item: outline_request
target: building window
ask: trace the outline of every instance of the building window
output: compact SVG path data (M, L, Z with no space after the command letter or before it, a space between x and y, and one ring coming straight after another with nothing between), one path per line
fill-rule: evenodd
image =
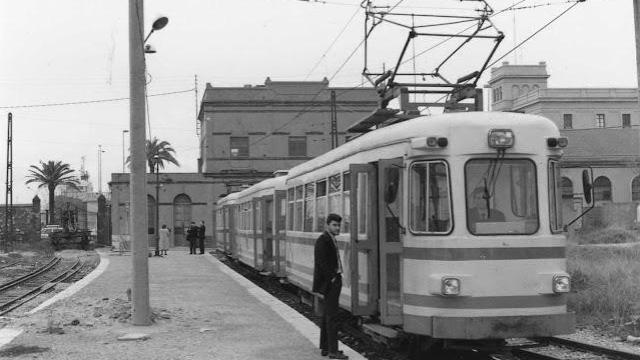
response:
M611 182L608 178L604 176L599 176L601 177L596 178L593 184L594 199L597 201L610 201L612 198L611 194L612 194Z
M625 128L630 128L631 126L631 119L630 114L622 114L622 127Z
M569 178L565 177L562 177L561 185L561 189L562 199L566 198L571 199L573 198L573 186L572 182Z
M190 224L192 217L192 209L191 204L192 202L189 196L185 194L178 194L173 201L173 209L174 229L173 233L175 245L184 246L186 243L186 231Z
M288 144L289 152L289 157L307 157L307 136L289 136L289 146Z
M640 176L636 176L632 181L631 187L632 191L632 201L640 201Z
M493 93L494 101L492 102L497 102L502 100L502 88L500 87L498 87L493 89Z
M566 129L572 129L572 114L563 114L563 128Z
M596 114L597 123L597 127L600 128L605 128L605 114Z
M249 137L230 137L230 157L249 157Z

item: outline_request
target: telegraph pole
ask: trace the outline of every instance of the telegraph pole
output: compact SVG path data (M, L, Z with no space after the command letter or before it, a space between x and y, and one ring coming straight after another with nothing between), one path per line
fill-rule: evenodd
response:
M11 247L14 235L13 224L13 202L12 189L13 185L12 152L12 113L8 113L7 141L7 154L6 177L5 209L5 222L3 248L5 252L9 251Z
M130 147L131 151L130 198L131 207L130 216L132 243L133 274L132 293L132 324L137 325L151 325L151 314L149 300L149 278L148 263L147 210L145 134L145 71L143 27L143 0L129 0L129 58L130 80Z
M633 0L634 15L635 31L636 58L637 72L637 87L636 91L638 98L638 102L640 106L640 0Z
M338 143L337 116L336 101L336 97L335 90L332 90L331 93L331 147L332 149L336 148L339 144Z

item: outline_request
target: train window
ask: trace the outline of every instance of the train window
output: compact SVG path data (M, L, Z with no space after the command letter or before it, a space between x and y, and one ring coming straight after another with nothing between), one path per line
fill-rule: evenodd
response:
M310 183L305 185L305 200L304 207L305 205L304 216L304 223L303 232L312 232L313 230L314 211L315 191L315 183Z
M255 216L253 217L255 226L251 228L254 229L258 232L262 231L262 205L261 201L256 201L255 204Z
M329 197L328 201L329 213L342 214L341 207L341 182L342 178L340 174L329 177Z
M343 202L342 215L341 213L343 219L342 224L342 232L346 233L350 233L350 190L351 186L350 181L350 173L346 172L348 173L344 173L342 182L343 188Z
M294 213L295 195L294 188L290 188L287 192L287 199L288 203L287 212L287 230L294 230Z
M562 178L560 174L560 166L558 161L552 160L549 163L549 175L548 179L549 199L550 225L552 233L560 232L563 230L562 207L562 199L561 195L562 183Z
M472 234L481 235L512 234L533 234L538 230L539 224L538 215L536 171L534 162L528 159L473 159L466 162L465 169L467 204L467 227Z
M410 189L411 193L410 198L410 227L412 232L419 233L442 234L448 233L452 230L451 207L451 201L449 185L449 177L447 164L442 161L433 161L431 162L417 162L412 164L410 174Z
M370 203L368 187L369 186L368 177L368 173L357 173L357 214L358 234L366 234L368 229L368 210Z
M294 225L294 231L302 231L303 215L303 186L302 185L295 187L295 202Z
M327 214L326 215L327 205L327 180L323 180L316 183L316 227L315 231L320 232L324 231L324 226Z

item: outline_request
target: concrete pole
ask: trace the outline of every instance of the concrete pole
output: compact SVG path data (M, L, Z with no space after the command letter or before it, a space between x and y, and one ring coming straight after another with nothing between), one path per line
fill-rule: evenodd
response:
M636 58L637 70L637 88L638 102L640 106L640 4L640 0L633 0L634 13L635 31Z
M130 200L131 204L130 219L132 242L133 277L132 292L132 324L137 325L151 325L151 314L149 300L149 283L148 260L146 170L145 135L145 66L143 48L143 0L129 0L129 57L130 79L130 138L131 160L130 189Z

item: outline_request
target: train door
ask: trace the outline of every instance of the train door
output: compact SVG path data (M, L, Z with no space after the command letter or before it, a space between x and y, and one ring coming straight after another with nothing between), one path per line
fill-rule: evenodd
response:
M401 235L403 230L402 223L402 206L403 162L402 158L380 160L378 164L378 226L380 273L380 319L382 324L395 325L402 324L402 305L401 298L402 290L401 277L402 248Z
M262 245L262 212L262 207L263 201L260 197L252 201L253 210L252 215L252 234L249 239L253 241L254 269L260 269L262 265L262 255L261 251Z
M350 265L352 314L357 315L374 315L377 310L378 289L379 279L378 274L377 197L377 171L375 166L371 164L351 164L350 168L351 194L350 206L351 216L351 227L350 232L351 244Z
M274 200L273 195L263 196L262 227L262 255L263 261L262 266L264 271L273 271L273 255L274 221Z
M285 276L285 246L286 212L287 201L286 196L286 190L278 190L275 192L274 209L274 224L275 226L273 234L274 238L274 271L277 276Z

